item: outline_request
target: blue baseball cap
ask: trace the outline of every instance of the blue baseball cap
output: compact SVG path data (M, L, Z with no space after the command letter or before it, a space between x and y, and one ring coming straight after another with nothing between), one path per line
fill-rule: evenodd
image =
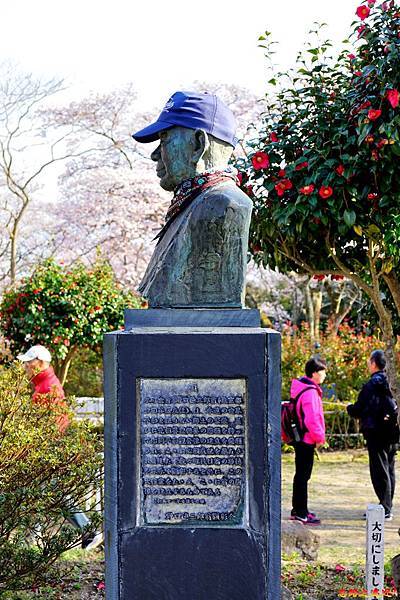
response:
M192 129L202 129L216 138L226 142L235 147L238 140L235 136L236 128L236 121L232 112L216 95L209 93L188 92L178 91L172 95L164 107L158 118L155 122L132 135L135 140L144 143L152 142L157 140L160 132L175 126L180 126Z

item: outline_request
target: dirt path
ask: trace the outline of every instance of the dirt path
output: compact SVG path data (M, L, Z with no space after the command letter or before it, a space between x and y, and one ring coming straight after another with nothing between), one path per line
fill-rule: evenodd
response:
M354 450L345 452L320 453L320 460L315 462L312 478L309 487L309 507L322 519L322 525L313 528L321 537L321 546L318 558L319 562L331 565L335 563L363 563L365 559L365 521L361 520L368 503L378 503L370 481L367 452L362 450ZM400 454L396 470L399 486L394 498L394 519L385 525L385 559L389 558L400 552L400 539L398 532L400 525ZM282 464L282 519L286 518L290 515L292 483L294 468L293 455L284 454Z

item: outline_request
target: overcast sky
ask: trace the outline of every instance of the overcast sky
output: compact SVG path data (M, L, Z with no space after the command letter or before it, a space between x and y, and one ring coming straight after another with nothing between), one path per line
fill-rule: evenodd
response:
M258 36L268 29L279 43L276 58L282 68L292 65L314 21L328 22L330 37L337 43L347 35L357 7L361 0L229 0L107 0L13 0L3 4L0 31L0 54L2 58L15 60L23 69L48 77L64 77L74 88L74 94L78 97L90 89L101 91L133 81L143 102L161 106L171 93L195 80L217 81L245 86L261 95L265 87L266 76L263 52L257 46Z

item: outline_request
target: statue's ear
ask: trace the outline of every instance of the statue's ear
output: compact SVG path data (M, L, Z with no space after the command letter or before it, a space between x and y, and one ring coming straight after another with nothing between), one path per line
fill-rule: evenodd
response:
M197 128L194 132L193 143L193 147L192 160L195 165L201 160L205 153L209 149L210 144L207 133L203 130Z

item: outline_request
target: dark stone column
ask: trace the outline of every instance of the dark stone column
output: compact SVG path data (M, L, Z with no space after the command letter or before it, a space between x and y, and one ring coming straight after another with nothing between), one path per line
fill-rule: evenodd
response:
M126 331L106 334L104 348L105 380L105 446L106 468L105 509L106 588L107 600L278 600L280 596L280 341L278 332L260 328L257 310L152 310L126 312Z

